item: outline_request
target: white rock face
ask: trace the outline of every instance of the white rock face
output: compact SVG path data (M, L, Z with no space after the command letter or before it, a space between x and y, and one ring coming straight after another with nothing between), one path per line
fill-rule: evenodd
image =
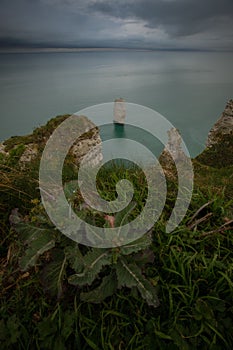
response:
M170 155L174 161L184 160L186 157L181 145L182 144L182 140L181 136L179 132L176 128L172 128L167 132L168 136L168 142L163 152L171 154Z
M210 131L208 135L208 137L206 145L208 147L210 147L215 144L221 142L221 139L226 135L232 135L232 139L233 137L233 100L229 100L221 116L214 125Z
M122 98L118 98L120 99L116 99L114 103L114 123L123 124L125 123L126 111L125 100Z
M87 129L91 126L92 128L90 132L88 133L91 135L84 135L75 142L70 151L71 155L75 157L76 163L77 164L79 164L85 156L85 164L89 166L95 166L102 162L103 158L102 149L101 144L102 146L102 141L99 134L99 130L88 118L84 116L79 116L84 120L82 120L85 125L86 123Z

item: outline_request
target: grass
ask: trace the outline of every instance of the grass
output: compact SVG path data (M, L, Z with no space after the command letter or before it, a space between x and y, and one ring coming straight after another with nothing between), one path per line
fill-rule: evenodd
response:
M38 265L24 274L17 269L20 246L18 238L13 231L7 257L2 262L2 274L1 339L6 348L29 349L33 348L44 349L71 349L75 348L86 349L193 349L197 348L206 349L230 349L233 343L232 330L233 325L232 314L232 294L233 290L232 277L233 270L232 243L232 230L217 231L218 224L210 221L197 225L190 229L184 224L171 234L165 234L164 225L160 220L154 228L152 250L156 256L153 265L147 265L145 273L148 279L158 286L158 294L160 302L160 307L156 309L149 307L135 291L129 291L126 287L99 305L80 302L78 290L66 284L66 292L62 299L58 301L45 293L40 282L40 273L42 266ZM209 206L208 211L217 216L218 221L224 222L224 216L220 218L219 213L224 207L223 201ZM187 222L191 217L191 210Z
M16 146L23 145L27 146L26 145L31 143L35 143L43 146L45 138L48 138L53 130L62 122L70 116L71 115L64 115L58 116L49 120L46 125L39 127L35 128L32 134L21 136L13 136L10 138L4 141L3 144L5 147L5 151L8 152L15 148Z
M214 167L220 168L227 167L233 164L233 135L232 133L226 134L224 136L220 133L221 134L215 134L215 138L217 141L217 143L212 145L212 147L206 148L197 158L197 160L201 163Z
M232 166L218 168L202 163L199 159L193 160L195 175L195 186L192 199L186 217L175 231L169 234L165 230L165 224L176 198L177 186L175 178L167 176L168 191L165 209L152 231L152 245L144 254L148 255L153 254L155 259L144 264L143 273L146 278L156 289L160 304L157 308L150 307L135 288L123 287L99 304L83 302L80 297L82 289L67 282L72 269L68 264L62 279L63 292L59 297L51 295L43 278L44 269L54 254L61 248L67 245L67 240L62 236L56 242L56 247L44 253L33 267L25 271L20 270L20 259L26 251L19 233L9 223L9 216L12 209L17 207L27 222L38 225L37 218L43 216L43 210L40 204L37 186L38 160L31 164L29 168L20 169L17 164L17 151L10 166L3 159L0 163L1 250L0 271L1 295L0 320L0 340L2 349L98 349L102 350L177 349L233 349L233 252L233 213ZM136 215L143 206L147 195L145 179L139 168L127 168L122 164L107 166L101 170L97 181L99 190L107 200L115 198L115 185L118 180L124 177L133 182L135 191L134 199L138 204L132 215ZM97 213L93 215L101 225L105 221ZM74 199L74 205L78 206L82 199L77 195ZM72 180L71 175L65 171L64 177L65 181ZM132 254L132 258L136 259L138 255ZM89 286L84 286L85 291L89 290Z

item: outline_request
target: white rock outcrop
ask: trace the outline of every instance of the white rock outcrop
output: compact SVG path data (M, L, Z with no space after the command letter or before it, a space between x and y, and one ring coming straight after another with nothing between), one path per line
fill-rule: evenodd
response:
M170 163L171 161L176 162L184 161L188 158L187 157L182 147L182 140L181 136L179 132L176 128L171 128L171 129L167 131L168 137L168 141L160 157L161 160Z
M102 149L101 144L102 146L102 141L99 134L99 130L87 117L83 116L78 116L83 119L82 120L83 123L86 124L86 129L89 129L90 125L92 128L88 133L81 136L74 144L71 148L70 150L70 154L75 158L75 162L76 164L80 164L80 163L83 159L85 156L85 163L90 166L95 166L102 162L103 158Z

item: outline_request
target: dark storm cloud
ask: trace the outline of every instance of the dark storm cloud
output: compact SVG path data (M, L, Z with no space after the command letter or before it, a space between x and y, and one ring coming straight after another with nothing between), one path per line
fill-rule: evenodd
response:
M227 32L229 29L233 36L233 0L169 0L148 0L124 1L113 2L109 0L104 0L90 5L93 10L115 17L122 18L137 18L145 21L147 26L151 28L163 27L166 32L173 36L187 36L198 33L218 25L221 24L225 25Z
M177 48L216 48L233 49L233 0L120 0L116 1L110 0L0 0L0 47L87 47L93 46L98 47L105 46L118 47Z

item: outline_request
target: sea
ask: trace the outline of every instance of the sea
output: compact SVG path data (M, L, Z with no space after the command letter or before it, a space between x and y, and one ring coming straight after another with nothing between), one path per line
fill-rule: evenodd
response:
M209 130L221 115L228 100L233 97L233 52L157 51L124 50L106 51L90 50L92 51L70 52L0 53L0 142L14 135L24 135L32 132L34 128L43 125L51 118L58 115L76 113L80 111L89 111L92 106L102 104L106 106L117 98L122 97L127 103L142 106L161 115L179 130L191 156L194 157L204 149ZM113 115L109 112L109 123L112 122ZM157 127L152 120L151 128ZM101 114L97 123L101 124ZM97 122L98 117L93 122Z

